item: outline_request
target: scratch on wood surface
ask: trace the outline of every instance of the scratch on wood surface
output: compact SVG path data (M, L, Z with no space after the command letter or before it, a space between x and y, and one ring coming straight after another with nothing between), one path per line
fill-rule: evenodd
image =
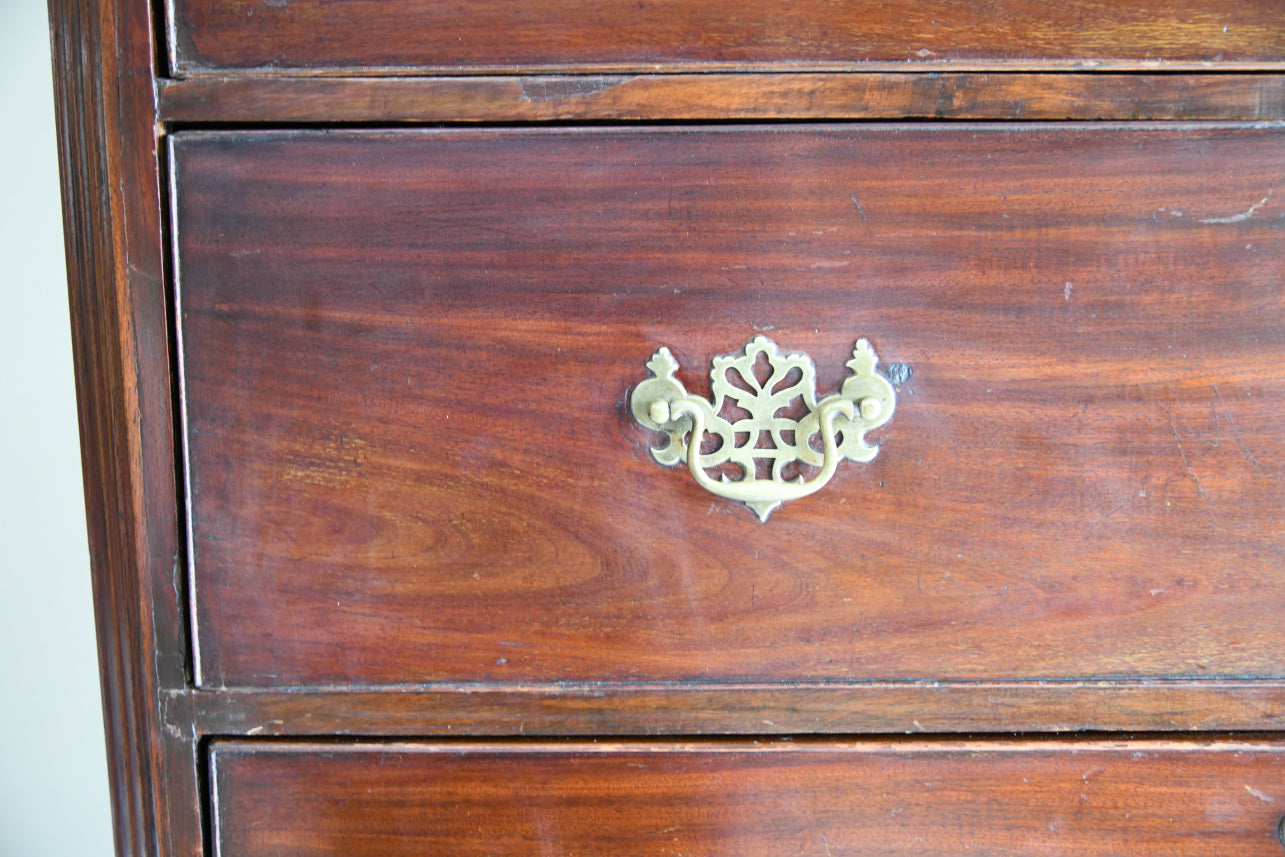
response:
M1254 216L1261 207L1267 203L1272 194L1272 189L1269 188L1266 195L1257 203L1251 206L1247 211L1237 214L1224 217L1206 218L1202 218L1199 222L1205 224L1232 224L1242 222L1247 220Z
M265 732L269 725L278 727L280 726L284 726L284 720L274 719L267 722L268 723L258 725L246 731L246 736L254 736Z
M1089 523L1077 538L1075 542L1077 544L1084 539L1091 530L1100 523L1113 515L1135 500L1136 495L1132 495L1127 498Z
M850 199L854 205L862 221L866 221L868 219L858 198L855 193L850 195Z
M587 76L579 78L545 77L523 78L520 82L522 100L528 102L562 101L595 95L625 82L626 78L619 76Z
M1192 479L1196 485L1198 494L1203 498L1206 496L1199 478L1191 464L1189 459L1185 452L1176 428L1176 424L1171 414L1170 419L1171 432L1173 436L1180 456L1188 474Z
M1222 413L1234 438L1248 462L1254 467L1255 471L1261 475L1263 470L1259 462L1245 443L1236 427L1229 409L1216 384L1212 383L1211 387L1214 394L1222 408Z
M1268 803L1276 803L1275 799L1271 796L1247 784L1245 786L1246 791L1253 796L1261 801Z
M142 279L154 284L158 284L161 280L158 276L127 258L126 261L126 267L130 279Z
M181 741L189 739L189 735L185 731L182 724L178 724L166 722L163 727L172 737Z

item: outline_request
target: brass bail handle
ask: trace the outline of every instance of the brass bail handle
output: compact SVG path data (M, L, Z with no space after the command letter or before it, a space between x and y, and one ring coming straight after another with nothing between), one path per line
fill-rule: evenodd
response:
M893 385L874 370L879 359L865 338L857 341L847 367L852 371L838 392L817 401L815 363L804 353L782 352L772 340L759 335L746 344L741 352L714 357L711 372L712 402L690 394L675 377L679 365L665 346L659 349L646 364L653 374L636 386L629 399L634 418L644 426L667 434L667 443L651 450L657 462L670 467L684 460L697 483L715 495L747 505L764 522L781 503L814 494L830 480L842 459L865 463L876 457L880 447L866 443L865 433L890 421L897 401ZM812 478L785 479L782 472L793 463L821 468ZM740 479L712 478L707 471L728 462L740 467ZM803 402L807 414L797 420L779 414L797 398ZM732 421L720 416L729 401L750 416ZM700 450L707 433L721 439L718 448L706 454ZM758 477L758 461L771 461L771 477ZM768 366L767 378L761 380L754 367L763 358ZM770 436L773 446L765 448L758 443L763 434ZM821 451L812 447L811 438L820 435Z

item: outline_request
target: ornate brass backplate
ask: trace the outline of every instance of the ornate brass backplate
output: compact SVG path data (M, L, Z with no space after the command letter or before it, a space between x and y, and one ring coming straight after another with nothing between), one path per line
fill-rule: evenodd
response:
M780 503L813 494L828 482L842 459L869 463L880 448L865 441L865 432L889 422L897 402L893 386L874 370L879 359L866 339L858 340L847 366L852 372L837 392L817 401L815 364L805 353L781 352L775 342L758 335L737 354L718 355L712 360L711 383L712 403L690 394L675 377L679 365L666 347L660 348L646 364L653 374L636 386L630 397L631 411L640 425L667 433L668 443L651 451L657 461L669 467L685 460L697 483L718 496L746 504L764 521ZM725 472L715 479L707 471L729 462L740 468L740 479L729 479ZM718 438L717 448L701 452L707 434ZM808 479L798 470L803 466L820 469ZM770 476L759 476L760 462L770 465ZM795 417L796 399L801 401L804 414ZM820 450L811 441L819 435ZM791 468L797 475L786 478Z

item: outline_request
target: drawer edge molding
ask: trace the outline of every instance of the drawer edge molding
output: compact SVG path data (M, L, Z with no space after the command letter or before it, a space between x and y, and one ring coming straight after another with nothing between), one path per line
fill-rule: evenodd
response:
M1255 676L1279 674L1279 484L1272 470L1283 379L1271 350L1280 304L1273 203L1259 204L1281 173L1279 128L1124 128L1102 125L497 129L185 132L174 136L178 296L185 381L198 685L213 687L417 686L439 681L539 682L609 680L740 681ZM835 489L774 515L770 543L739 509L717 509L684 478L662 478L621 396L643 373L640 360L664 341L693 370L730 343L717 329L769 329L817 356L825 390L838 388L855 333L869 334L887 359L914 363L917 380L873 467L838 474ZM560 455L568 424L579 433L573 456ZM1240 525L1209 531L1210 514ZM492 394L514 390L503 409Z
M368 743L217 741L210 746L211 814L219 853L257 857L283 853L314 855L620 853L636 843L662 843L674 853L722 855L825 854L1061 853L1090 855L1135 854L1276 854L1285 746L1277 742L1134 740L867 741L805 740Z

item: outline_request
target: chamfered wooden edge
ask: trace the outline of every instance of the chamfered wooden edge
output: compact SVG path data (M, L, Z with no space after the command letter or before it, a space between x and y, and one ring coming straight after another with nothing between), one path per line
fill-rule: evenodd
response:
M49 0L70 307L88 527L110 782L118 855L200 854L201 834L195 776L196 742L162 729L160 692L185 686L187 678L177 525L167 317L154 99L154 46L149 4L144 0Z
M447 738L419 741L401 739L358 741L319 741L306 738L273 740L235 737L212 739L207 747L211 755L246 753L278 753L285 755L327 754L337 756L375 752L399 752L428 754L485 753L513 755L561 753L599 755L639 751L663 754L712 753L808 753L814 752L893 753L941 752L958 753L1047 753L1067 750L1121 752L1140 750L1207 753L1211 752L1264 753L1278 754L1285 751L1281 733L1200 735L1186 734L1130 734L1118 736L1067 734L1053 736L975 735L919 735L910 737L879 735L815 736L728 736L711 740L645 736L579 740L572 738L524 739Z
M159 91L160 120L174 123L451 122L542 122L549 121L869 119L1096 120L1248 120L1285 118L1285 76L1269 74L1091 74L950 72L938 73L855 73L679 74L348 78L257 76L206 77L162 80Z
M809 74L948 73L1045 73L1108 72L1169 74L1185 72L1206 73L1285 72L1285 58L1176 60L1105 57L1085 58L935 59L846 61L787 60L759 62L749 61L580 62L558 63L380 65L218 65L191 60L181 51L170 59L170 70L176 79L219 78L239 76L336 78L453 77L457 76L610 75Z
M1285 729L1285 679L1217 680L827 683L778 685L604 684L528 686L486 685L444 685L427 688L175 691L165 697L165 718L170 729L193 730L196 735L285 736L632 736L649 735L896 734L1111 732L1253 732Z

